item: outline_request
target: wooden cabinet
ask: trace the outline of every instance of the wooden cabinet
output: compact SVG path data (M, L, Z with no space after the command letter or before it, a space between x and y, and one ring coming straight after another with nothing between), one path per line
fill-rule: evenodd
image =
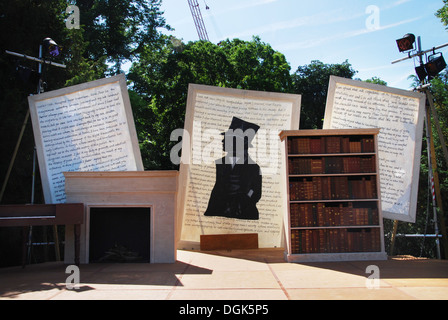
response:
M382 214L381 210L377 139L379 129L347 129L345 130L298 130L282 131L279 135L285 146L288 202L288 212L286 222L286 247L285 252L286 260L290 262L361 260L383 260L387 258L384 248L384 240Z

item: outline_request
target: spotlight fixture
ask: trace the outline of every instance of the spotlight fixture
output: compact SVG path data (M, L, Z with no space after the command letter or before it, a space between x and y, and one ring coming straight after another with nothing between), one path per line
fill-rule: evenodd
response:
M437 76L440 72L444 70L447 65L443 57L442 53L435 53L428 57L428 61L425 65L425 69L428 75L428 76L433 77Z
M38 73L34 70L28 67L20 65L17 65L16 69L16 73L18 77L23 83L25 85L31 84L36 86L39 82L39 77Z
M45 38L43 41L44 50L45 54L48 54L54 57L58 56L60 52L60 49L56 42L50 38Z
M427 77L427 73L424 65L420 65L415 68L416 73L421 83Z
M413 45L415 43L415 39L416 39L414 34L409 33L405 35L404 34L403 38L396 40L399 51L402 52L408 51L413 49L414 48Z

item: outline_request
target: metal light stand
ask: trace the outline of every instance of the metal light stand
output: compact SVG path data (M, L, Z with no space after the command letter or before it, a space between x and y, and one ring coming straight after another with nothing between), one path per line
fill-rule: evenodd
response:
M431 184L432 203L433 209L433 219L434 223L435 239L437 251L437 259L441 259L439 232L437 213L437 209L436 198L434 190L434 174L432 162L432 151L434 147L432 136L431 131L430 133L431 128L430 123L429 109L426 107L425 124L426 137L427 143L428 165L428 178ZM426 97L428 101L428 96L426 96Z
M433 104L433 97L429 90L430 84L425 84L424 80L420 80L422 84L416 89L425 94L427 103L425 115L425 123L428 158L428 176L431 188L433 211L433 216L435 235L429 235L425 234L421 235L400 235L407 237L434 237L435 239L437 250L437 258L441 260L440 237L444 243L444 247L445 259L448 259L448 242L444 217L437 170L433 138L430 124L431 120L430 115L432 111L433 117L439 134L445 159L448 165L448 152L446 148L446 144L438 122L437 114ZM423 55L429 52L435 52L435 50L448 46L448 43L433 48L425 51L421 51L421 39L419 35L417 38L417 52L413 54L408 53L407 57L392 61L393 64L416 57L419 57L420 66L423 66ZM391 242L391 253L393 253L396 234L397 232L398 220L395 220ZM439 198L439 209L440 219L438 217L436 199ZM441 232L443 234L439 234L439 220L440 220Z
M51 65L62 68L66 68L66 65L57 63L50 61L45 60L43 53L43 48L42 43L39 47L39 58L34 57L6 50L5 52L11 55L27 59L33 61L38 62L38 71L39 79L37 87L37 94L40 94L44 92L44 83L42 75L42 68L43 64ZM0 202L1 202L13 167L17 153L23 137L24 132L28 122L30 114L30 110L28 107L25 117L13 154L10 164L8 168L4 182L0 191ZM34 204L35 186L36 164L36 148L34 145L33 156L33 163L31 195L31 200L30 204ZM32 244L32 226L29 226L27 243L28 245L27 260L30 261L31 250ZM56 247L56 256L59 260L59 251ZM57 229L54 230L56 238L57 236Z
M39 64L39 81L37 89L37 94L43 93L43 81L41 76L42 68L42 64L47 64L62 68L66 68L67 67L63 64L56 63L43 59L42 50L42 45L40 45L39 50L39 58L34 57L6 50L5 52L8 54L19 57L38 62ZM10 164L8 168L4 182L0 191L0 202L1 202L5 191L8 180L13 167L22 138L29 119L30 111L28 107L25 117L13 154ZM31 203L35 202L34 201L34 172L33 175L33 179L32 196Z

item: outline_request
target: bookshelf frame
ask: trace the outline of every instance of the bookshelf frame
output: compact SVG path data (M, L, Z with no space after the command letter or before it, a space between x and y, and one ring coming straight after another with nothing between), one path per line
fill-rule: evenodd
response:
M290 130L281 131L280 137L285 149L287 209L285 220L285 260L289 262L351 261L364 260L384 260L388 258L385 252L383 222L381 204L380 181L378 151L378 135L380 130L376 128L363 129ZM310 148L309 143L313 138L316 144ZM331 141L337 141L333 145Z

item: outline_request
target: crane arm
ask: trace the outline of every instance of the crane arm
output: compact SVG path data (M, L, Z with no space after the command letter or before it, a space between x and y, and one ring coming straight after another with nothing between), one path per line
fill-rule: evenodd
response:
M204 40L209 41L208 35L205 26L199 6L198 1L196 0L188 0L188 2L193 18L199 37L200 40Z

